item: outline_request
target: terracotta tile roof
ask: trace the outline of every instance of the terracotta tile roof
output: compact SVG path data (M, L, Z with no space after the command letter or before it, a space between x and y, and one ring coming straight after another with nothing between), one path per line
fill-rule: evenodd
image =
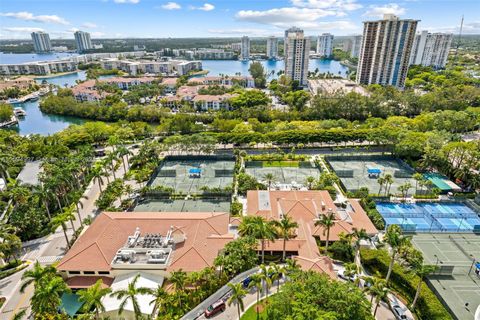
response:
M172 86L176 85L176 83L178 79L179 78L163 78L161 84L163 85L167 85Z
M138 77L134 78L118 77L113 77L109 78L106 78L98 81L109 83L131 83L135 81L136 82L147 83L151 82L157 78L153 77Z
M101 279L103 283L102 284L102 288L105 288L110 287L114 279L109 277L101 276L73 276L75 277L67 278L66 282L69 288L73 289L77 289L88 288L93 285L99 280Z
M334 270L332 261L329 257L325 256L320 257L315 259L311 259L299 256L294 257L298 264L304 271L314 271L327 274L331 279L338 279Z
M142 233L155 233L166 234L170 226L174 227L173 235L180 233L185 235L185 242L176 246L171 262L166 271L182 269L186 271L195 271L211 265L220 250L233 239L233 235L228 233L229 213L198 213L136 212L132 213L118 212L104 212L94 220L92 224L80 237L58 265L58 271L111 271L110 264L117 251L124 245L128 237L133 234L138 226Z
M330 230L330 240L334 241L339 240L340 233L351 233L353 228L361 229L365 229L368 235L373 235L379 232L374 226L357 200L349 200L350 206L343 210L338 209L327 191L323 190L321 191L248 191L247 196L247 213L250 215L258 215L270 220L274 219L279 220L282 214L287 214L296 221L303 220L307 222L313 235L318 237L324 239L324 229L320 226L315 226L314 224L320 214L326 214L330 209L335 214L336 220L335 224ZM265 199L259 201L259 196L260 192L267 193L268 205L265 205Z
M229 99L235 96L236 95L228 94L225 94L221 95L196 95L193 99L194 102L198 102L202 101L209 102L221 102Z

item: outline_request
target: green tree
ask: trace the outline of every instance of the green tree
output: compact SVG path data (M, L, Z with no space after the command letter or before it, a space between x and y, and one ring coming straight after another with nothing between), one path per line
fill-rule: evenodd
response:
M58 315L58 310L61 304L61 296L66 292L70 291L66 284L62 278L58 276L53 276L41 280L35 287L33 295L30 301L32 310L35 315L43 317L47 316L54 316Z
M260 298L260 293L264 292L263 291L263 278L261 274L260 274L257 273L250 276L250 281L248 287L250 289L255 287L257 299L257 305L259 304ZM259 319L259 317L258 308L257 310L256 308L257 320Z
M150 289L142 287L137 287L137 283L140 277L140 274L137 274L128 285L126 289L120 289L111 293L110 295L117 298L118 300L122 300L120 304L118 313L120 317L123 313L125 308L128 302L132 303L134 315L136 320L141 319L142 312L138 301L138 297L142 295L146 295L150 293Z
M101 300L106 296L111 293L111 289L107 287L104 288L102 279L100 279L93 285L86 289L79 290L77 293L79 302L84 302L82 307L83 311L88 313L93 310L95 313L95 318L96 320L100 319L100 312L105 312L105 308Z
M11 105L9 104L4 103L0 103L0 123L3 122L10 121L13 115L13 109Z
M283 239L282 260L283 261L285 261L286 257L286 241L291 239L294 235L294 230L298 227L298 223L292 220L291 217L286 214L284 215L283 215L281 220L275 220L274 219L273 224L277 229L277 233L279 237Z
M330 211L326 214L322 214L320 218L321 219L316 220L314 224L316 226L321 226L323 229L323 235L326 235L326 241L325 252L328 252L329 239L330 235L330 230L335 224L335 215L333 211Z
M276 176L272 173L266 173L262 178L265 182L267 185L267 189L269 190L271 189L271 185L276 182Z
M414 309L421 292L421 288L423 283L423 279L430 274L434 272L437 268L436 266L432 265L426 265L422 263L414 263L416 264L412 265L411 269L413 273L414 274L419 277L418 284L416 290L415 296L411 305L411 309L413 310Z
M250 74L253 78L255 83L255 87L258 88L265 88L266 84L266 76L265 71L262 64L259 62L252 62L249 68L249 72Z
M247 216L243 218L243 219L238 229L239 234L242 236L250 236L256 239L261 241L261 260L264 264L264 259L265 241L269 240L273 241L276 239L277 235L275 227L272 222L267 222L263 217L257 216Z
M151 316L153 320L157 317L159 312L161 313L165 310L164 306L165 306L168 295L168 294L161 286L157 286L157 288L153 290L151 290L150 294L154 297L152 301L149 303L154 305Z
M241 312L245 311L244 310L244 305L243 300L246 296L247 292L243 287L242 283L228 283L228 286L231 290L231 294L227 302L229 306L233 303L237 305L238 318L239 320L241 316Z
M390 247L391 251L390 255L391 257L385 281L388 283L392 272L396 256L400 248L405 245L407 239L402 233L401 228L397 225L389 225L384 236L384 240Z

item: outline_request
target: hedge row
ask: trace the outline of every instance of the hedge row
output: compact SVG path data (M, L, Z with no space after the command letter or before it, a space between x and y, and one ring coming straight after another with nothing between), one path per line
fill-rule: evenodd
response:
M448 319L452 319L452 317L437 297L424 282L423 282L420 296L415 307L415 312L419 319L429 320L433 319L437 320ZM413 301L416 291L418 285L419 277L411 273L406 272L402 266L395 264L391 276L390 286L407 300L409 304ZM384 278L387 273L390 260L388 253L384 250L379 250L361 249L361 257L363 266L371 273Z

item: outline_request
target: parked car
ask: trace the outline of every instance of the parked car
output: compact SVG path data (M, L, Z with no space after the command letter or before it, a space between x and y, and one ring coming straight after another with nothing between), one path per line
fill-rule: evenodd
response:
M342 279L353 282L357 279L357 275L356 274L348 276L345 274L345 270L339 270L337 273L338 276Z
M208 318L213 316L217 314L225 311L226 307L226 305L224 301L223 300L219 300L215 302L206 309L204 313L205 317Z
M392 304L391 306L392 312L393 312L395 317L400 320L407 319L408 319L405 313L405 312L400 305L396 304Z
M252 280L250 277L245 278L242 282L243 289L244 288L248 288L249 285Z

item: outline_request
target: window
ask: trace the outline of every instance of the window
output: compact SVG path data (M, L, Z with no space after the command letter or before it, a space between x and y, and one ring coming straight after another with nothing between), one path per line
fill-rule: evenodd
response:
M93 275L96 273L93 271L84 271L83 274L88 275Z
M69 271L68 273L71 275L79 275L80 273L80 271Z
M111 273L108 271L98 271L98 274L101 275L108 275Z

